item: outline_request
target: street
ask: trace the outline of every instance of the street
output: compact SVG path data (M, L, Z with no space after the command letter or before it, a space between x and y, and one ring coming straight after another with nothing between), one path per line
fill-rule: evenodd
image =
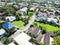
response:
M31 19L30 19L28 24L15 32L14 34L9 37L13 38L17 37L16 36L20 34L20 32L27 31L28 31L28 29L32 24L35 20L36 12L38 12L38 10L37 8L35 12L31 17Z

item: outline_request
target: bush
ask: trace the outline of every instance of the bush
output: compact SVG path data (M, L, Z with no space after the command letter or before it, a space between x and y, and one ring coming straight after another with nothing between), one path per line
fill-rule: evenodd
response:
M60 36L56 36L55 35L54 40L52 45L60 45Z
M7 45L13 41L13 39L6 37L2 37L4 38L1 38L2 43L6 45Z
M20 19L20 18L19 14L16 14L16 20L19 21Z
M39 42L33 38L31 38L30 42L32 42L36 44L37 45L46 45L43 43Z
M59 29L56 33L55 31L55 36L56 36L60 35L60 31Z

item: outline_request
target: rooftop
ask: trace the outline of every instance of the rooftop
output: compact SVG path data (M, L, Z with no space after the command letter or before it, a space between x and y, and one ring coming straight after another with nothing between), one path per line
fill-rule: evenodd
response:
M10 22L7 22L3 24L2 27L6 29L10 29L15 26Z
M13 42L9 44L7 45L15 45Z
M32 38L26 34L22 32L22 33L15 38L13 39L20 45L33 45L28 41Z
M6 32L5 31L4 29L0 29L0 35L2 35Z
M37 27L33 27L29 28L29 32L35 36L37 36L38 32L42 30L38 29L40 28L36 26Z

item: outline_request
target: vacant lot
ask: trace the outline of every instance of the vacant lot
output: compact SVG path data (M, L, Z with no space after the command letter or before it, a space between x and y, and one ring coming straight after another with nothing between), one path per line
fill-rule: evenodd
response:
M40 23L38 22L34 22L33 25L37 24L35 25L40 26L46 30L52 32L58 31L60 28L47 24Z

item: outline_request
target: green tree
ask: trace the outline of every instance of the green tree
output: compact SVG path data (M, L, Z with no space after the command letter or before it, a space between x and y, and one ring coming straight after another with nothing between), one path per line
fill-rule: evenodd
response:
M56 33L55 31L55 36L56 36L60 35L60 31L59 29Z
M60 45L60 36L55 36L57 37L54 37L53 45Z
M32 38L31 38L30 42L32 42L36 44L37 45L45 45L45 44L37 41L36 39Z
M7 45L13 41L13 39L6 37L2 37L4 38L1 38L2 43L5 43L3 44Z
M19 14L16 13L16 19L17 21L21 19L20 18Z
M6 10L9 16L10 15L15 15L16 14L16 10L11 6L9 5L5 5L7 6L3 6Z

